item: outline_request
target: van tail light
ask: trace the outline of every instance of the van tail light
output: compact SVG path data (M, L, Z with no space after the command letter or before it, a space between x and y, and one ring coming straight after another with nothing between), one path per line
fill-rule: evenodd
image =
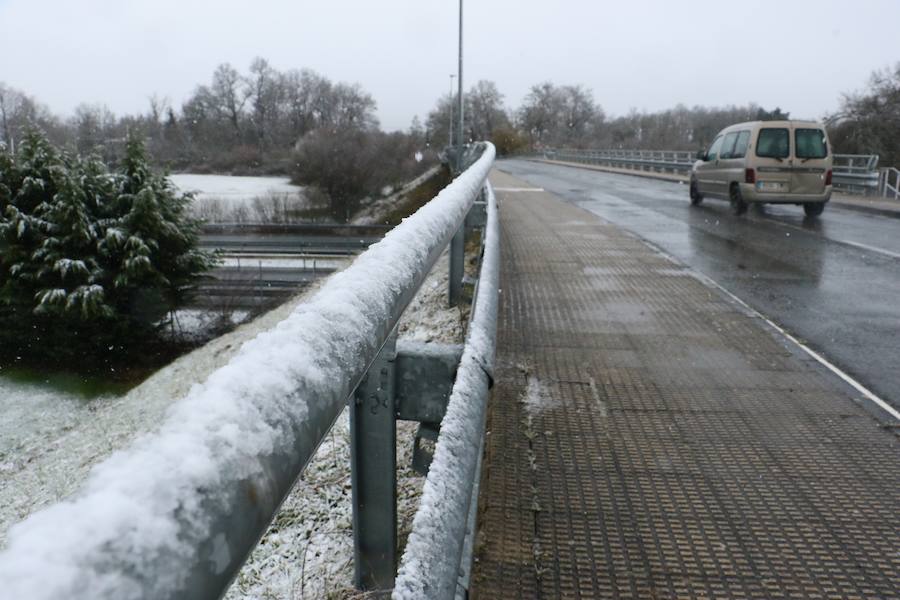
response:
M827 186L832 185L833 173L832 169L828 169L826 173L825 180L825 185Z
M754 168L746 168L745 171L745 183L750 184L756 184L756 174Z

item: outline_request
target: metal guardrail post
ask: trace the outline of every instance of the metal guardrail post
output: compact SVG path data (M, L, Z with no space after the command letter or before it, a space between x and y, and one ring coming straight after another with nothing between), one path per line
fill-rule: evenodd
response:
M350 413L351 449L351 470L355 569L354 582L358 588L366 590L390 590L393 586L397 560L396 457L395 384L396 330L389 338L353 395L353 402Z
M444 414L462 351L462 346L408 342L398 346L395 333L390 337L354 394L350 417L351 439L351 474L353 501L354 556L355 562L354 584L358 589L388 593L393 587L397 563L397 536L396 419L416 421L437 433ZM431 460L430 452L414 452L414 467L418 458L424 475Z
M464 223L453 237L450 244L449 259L449 274L448 297L449 306L457 306L461 300L464 269L465 236L466 230Z

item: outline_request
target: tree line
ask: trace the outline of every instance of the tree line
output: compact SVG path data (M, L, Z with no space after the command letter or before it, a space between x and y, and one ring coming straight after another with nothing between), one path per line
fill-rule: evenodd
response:
M769 110L752 103L741 106L711 107L678 105L670 109L652 112L632 110L628 114L615 117L607 115L590 90L580 85L557 85L547 81L532 86L518 108L505 109L502 95L493 82L479 81L465 96L465 138L470 139L491 139L502 153L546 147L643 149L650 150L696 150L706 147L720 130L731 124L744 121L790 119L790 113L778 107ZM826 116L825 122L836 153L879 154L881 166L900 166L900 62L892 68L873 72L866 90L842 95L838 111ZM447 142L452 96L444 95L428 115L426 135L437 145Z
M256 58L244 74L228 63L218 66L209 82L198 86L179 108L160 96L151 96L143 114L118 116L102 105L81 104L70 119L60 119L29 95L0 83L0 139L13 149L27 122L39 126L55 144L73 146L81 153L97 151L111 163L120 155L128 131L142 131L153 159L177 171L289 174L306 183L318 177L298 161L298 154L325 151L330 136L336 148L352 153L356 147L368 157L359 161L374 169L372 155L385 156L376 168L391 171L388 162L403 162L405 168L360 184L367 194L393 178L402 178L424 166L410 159L419 151L427 164L447 144L455 96L448 94L439 97L423 123L416 116L406 132L382 133L376 116L376 101L360 85L333 81L309 69L279 71L262 58ZM712 107L679 105L663 111L632 111L622 116L608 116L590 89L580 85L558 85L548 81L533 85L519 106L510 108L494 81L477 81L465 95L465 140L491 139L502 154L543 147L614 148L696 150L707 145L721 128L739 121L789 118L790 114L779 107L769 110L751 103L740 106ZM891 69L874 72L866 90L842 96L839 109L825 119L837 153L879 153L882 165L900 165L900 63Z
M69 119L60 119L30 95L0 83L0 139L12 152L31 126L41 130L54 145L71 149L82 156L95 155L111 166L121 162L129 135L141 136L155 164L173 170L199 173L274 174L289 175L296 183L317 187L326 195L331 216L342 221L358 209L364 199L413 179L435 162L436 153L427 149L421 131L386 133L379 128L374 98L357 84L334 82L310 69L279 71L262 58L255 58L245 74L226 62L215 69L209 82L198 86L177 109L169 99L151 95L146 112L140 114L117 116L104 105L80 104Z

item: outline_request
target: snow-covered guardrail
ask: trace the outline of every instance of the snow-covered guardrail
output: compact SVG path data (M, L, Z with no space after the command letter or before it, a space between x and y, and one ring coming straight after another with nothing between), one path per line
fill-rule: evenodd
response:
M394 600L447 599L465 596L469 581L477 506L477 493L482 452L487 398L493 375L499 287L499 230L496 203L492 190L487 186L487 223L485 231L482 264L464 350L437 442L433 461L426 480L423 494L403 556L393 594Z
M389 341L401 315L444 250L459 233L470 210L482 190L494 158L494 147L485 143L481 157L429 203L362 254L347 269L331 277L316 294L273 329L248 342L231 361L173 405L162 427L96 467L79 493L29 517L9 530L7 548L0 555L0 598L57 599L218 598L226 589L324 436ZM474 412L468 402L487 380L494 352L489 322L496 319L496 271L487 271L488 279L479 283L477 308L437 448L425 500L433 504L434 487L460 485L472 489L464 480L472 475L468 457L463 476L448 472L449 453L456 454L463 432L469 440L471 424L483 419L483 406ZM416 517L414 542L417 548L425 548L435 527L427 525L435 511L428 503ZM404 582L413 580L418 571L412 567L404 571ZM482 300L492 286L494 300ZM494 317L478 316L492 310Z

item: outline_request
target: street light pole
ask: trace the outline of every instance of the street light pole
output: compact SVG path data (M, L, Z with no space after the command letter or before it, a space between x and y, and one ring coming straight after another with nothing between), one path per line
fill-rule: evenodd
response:
M459 0L459 55L458 78L458 96L457 100L458 104L457 157L457 169L461 171L462 165L462 153L464 141L463 126L464 128L463 97L463 0Z
M454 118L454 107L453 84L453 79L457 76L454 74L450 74L450 93L449 97L450 113L450 119L448 133L448 147L452 149L453 147L453 130L455 125Z

